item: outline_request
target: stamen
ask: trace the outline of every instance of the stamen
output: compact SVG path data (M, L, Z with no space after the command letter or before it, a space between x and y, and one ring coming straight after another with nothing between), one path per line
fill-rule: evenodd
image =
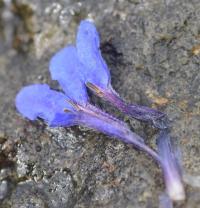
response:
M66 113L71 112L71 111L65 108L65 109L62 110Z
M73 106L73 109L74 107L76 111L80 111L81 110L78 104L77 105L74 101L70 100L66 100L69 104Z
M96 93L99 97L103 97L103 93L99 87L89 82L87 82L86 85L87 87Z

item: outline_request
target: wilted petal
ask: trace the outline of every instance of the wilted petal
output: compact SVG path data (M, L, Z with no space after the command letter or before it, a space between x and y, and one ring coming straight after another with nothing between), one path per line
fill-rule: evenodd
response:
M177 151L175 147L173 144L168 131L164 129L160 134L157 140L158 149L158 153L161 158L164 177L166 186L167 192L170 198L175 201L184 200L185 198L185 194L184 187L182 181L182 174L180 165L179 161L177 157Z
M66 47L57 52L52 58L49 65L51 76L53 80L57 80L68 97L74 101L78 103L84 104L87 102L88 98L85 85L84 83L83 76L80 71L83 70L84 72L84 68L81 68L80 62L79 62L76 49L74 46L66 46Z
M78 55L80 61L85 67L83 71L81 72L85 75L86 82L90 82L99 86L106 89L110 82L110 75L109 70L106 64L101 55L99 35L94 24L89 21L85 20L80 23L77 34L76 44Z
M35 85L30 85L21 89L20 91L17 95L15 102L16 102L16 106L19 112L25 117L31 120L35 120L37 117L40 118L44 119L50 126L68 126L73 125L76 121L75 122L76 116L73 107L68 103L66 101L66 97L63 93L55 91L50 89L48 85L44 84L33 84ZM65 109L70 112L64 112L64 108Z

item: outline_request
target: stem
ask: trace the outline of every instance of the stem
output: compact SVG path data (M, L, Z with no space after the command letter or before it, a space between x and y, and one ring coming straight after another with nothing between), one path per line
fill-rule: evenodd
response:
M165 129L169 127L169 122L165 114L155 109L150 108L148 107L135 104L131 104L131 105L128 104L123 100L114 92L110 91L112 92L105 92L103 98L111 103L120 110L130 116L138 120L149 122L150 122L157 128L161 129Z
M109 101L112 105L116 107L121 111L126 114L136 119L147 122L151 122L156 128L163 129L169 128L169 121L166 115L163 113L155 109L150 108L148 107L135 104L128 104L122 99L119 96L112 88L111 86L106 89L102 89L95 85L91 83L87 83L87 87L89 88L99 96L103 98L104 100Z
M82 112L80 114L80 122L81 124L90 128L95 129L108 135L114 137L112 136L116 137L124 142L131 144L138 149L139 149L145 152L158 162L160 165L162 162L158 154L152 149L145 144L143 139L138 135L131 131L127 125L123 122L109 115L97 108L89 104L85 107L80 107Z

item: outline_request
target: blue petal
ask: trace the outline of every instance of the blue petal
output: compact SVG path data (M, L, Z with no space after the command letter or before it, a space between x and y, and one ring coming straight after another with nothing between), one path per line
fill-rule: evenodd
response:
M63 93L55 91L50 89L48 85L44 84L33 84L35 85L30 85L21 89L19 93L18 93L15 101L18 111L25 117L31 120L35 120L38 117L43 119L51 126L68 126L73 125L76 121L75 122L76 118L75 112L72 106L66 101L66 97ZM64 109L66 109L70 112L64 112Z
M83 73L87 82L90 82L102 88L107 88L110 82L110 75L109 70L106 64L101 55L100 46L100 41L99 36L94 24L92 22L88 21L84 20L86 21L81 21L78 30L76 42L77 51L80 62L85 66Z
M73 46L67 46L55 54L52 58L49 65L51 76L53 80L57 80L61 86L68 97L72 100L76 102L81 104L85 104L87 102L88 98L86 88L84 82L83 76L80 71L81 71L81 67L80 63L78 59L76 48Z

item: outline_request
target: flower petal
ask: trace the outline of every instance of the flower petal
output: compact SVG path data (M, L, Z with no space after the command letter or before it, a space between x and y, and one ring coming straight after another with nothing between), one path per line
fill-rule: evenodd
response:
M66 101L66 97L63 93L55 91L50 89L48 85L44 84L33 84L35 85L30 85L23 88L20 91L17 95L15 102L18 110L24 117L26 117L31 120L35 120L38 117L43 119L51 126L69 126L74 124L75 123L76 115L74 110L72 106L67 102ZM70 112L64 112L64 108L65 109Z
M170 198L175 201L180 201L185 199L185 194L184 187L182 181L182 177L181 166L177 157L177 147L175 146L174 145L170 136L168 130L164 130L162 131L161 131L159 136L157 139L158 153L161 158L163 164L162 165L166 186L167 192Z
M81 70L85 71L83 70L85 69L81 69L81 65L78 59L77 52L75 47L71 45L64 48L59 51L54 55L50 61L50 65L49 66L52 79L57 80L61 86L68 97L74 101L81 104L85 104L87 102L88 98L86 88L84 82L83 75L82 77Z
M100 41L99 36L94 24L89 21L85 20L80 23L77 34L76 43L77 51L80 62L85 66L85 70L81 72L85 75L86 82L90 82L99 86L106 89L110 82L110 73L108 68L106 64L101 55L100 46Z

